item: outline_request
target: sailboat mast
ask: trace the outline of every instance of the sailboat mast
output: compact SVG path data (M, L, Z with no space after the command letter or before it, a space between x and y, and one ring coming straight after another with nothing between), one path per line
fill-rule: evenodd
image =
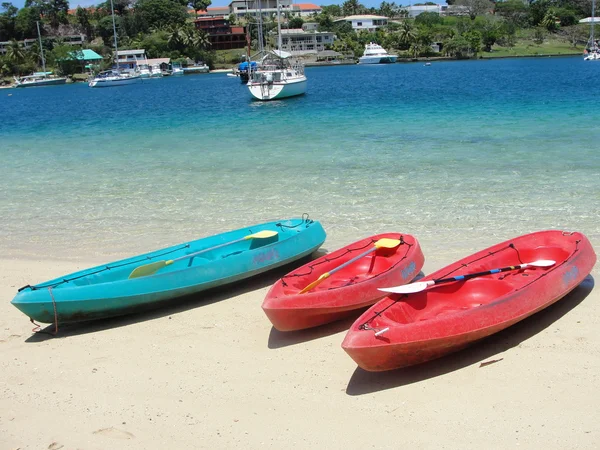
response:
M111 10L113 29L114 37L115 57L115 61L117 71L119 69L118 58L118 53L117 36L115 20L114 11L113 0L110 1L111 6Z
M282 52L282 42L281 29L280 10L280 4L279 0L276 0L277 8L277 15L278 35L278 50Z
M591 33L591 45L593 49L595 46L594 34L595 18L595 0L592 0L592 14Z
M40 55L42 60L43 72L46 72L45 61L42 44L40 29L39 25L39 21L36 21L40 50Z

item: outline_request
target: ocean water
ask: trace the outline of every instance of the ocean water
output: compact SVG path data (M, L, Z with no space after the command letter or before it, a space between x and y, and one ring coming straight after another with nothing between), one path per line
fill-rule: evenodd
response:
M93 90L82 84L41 88L0 90L0 245L3 257L108 261L256 223L310 214L310 218L321 221L329 236L324 247L331 250L368 235L393 230L417 236L427 257L454 260L502 240L544 228L584 232L598 251L600 247L600 103L595 91L600 75L600 65L572 57L453 62L307 68L309 83L306 96L266 103L252 101L246 87L222 73L148 80L138 85Z

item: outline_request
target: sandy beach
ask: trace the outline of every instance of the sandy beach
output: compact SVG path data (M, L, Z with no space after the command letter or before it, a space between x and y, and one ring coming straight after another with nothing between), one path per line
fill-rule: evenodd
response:
M188 299L159 310L86 324L60 327L58 336L32 333L33 324L9 303L19 287L91 266L97 262L1 260L0 265L1 366L0 449L241 448L511 448L552 449L597 448L600 430L597 420L598 387L600 366L600 319L597 313L599 296L592 276L560 302L536 315L464 351L420 366L384 373L370 373L360 370L339 346L351 321L336 323L316 329L286 334L273 329L260 307L269 286L290 268L266 274L237 286ZM423 272L428 273L451 261L427 260Z

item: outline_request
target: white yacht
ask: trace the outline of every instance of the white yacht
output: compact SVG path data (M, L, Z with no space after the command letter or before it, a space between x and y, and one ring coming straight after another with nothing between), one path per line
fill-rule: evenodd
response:
M359 64L376 64L391 63L395 63L397 59L397 55L390 54L378 44L372 42L365 45L365 50L363 56L359 58Z
M307 79L304 72L304 65L298 60L292 59L291 53L281 51L282 45L280 17L280 8L279 1L277 1L278 45L279 49L266 52L259 64L254 70L250 64L250 73L247 85L252 96L256 99L263 101L279 99L301 95L306 92L307 84Z
M136 83L142 80L139 73L123 71L119 67L117 37L114 13L113 1L110 0L113 27L115 54L115 63L116 69L109 70L101 72L89 81L89 87L95 88L102 87L109 87L125 85Z
M35 72L31 75L20 77L14 77L15 83L15 87L34 87L65 84L67 79L64 77L59 77L50 72L46 72L45 60L41 38L41 35L39 25L39 21L36 21L40 50L40 54L43 70L42 72Z
M247 85L252 96L259 100L272 100L301 95L306 92L307 84L307 79L304 73L304 68L302 64L297 61L292 61L290 53L277 50L272 50L263 57L257 70L252 71Z
M31 75L20 77L14 77L15 83L15 87L35 87L53 85L66 84L66 77L59 77L52 75L52 72L36 72Z
M110 87L131 84L136 83L141 80L140 74L133 74L126 72L118 70L108 70L101 72L97 75L89 82L89 86L94 88L101 87Z

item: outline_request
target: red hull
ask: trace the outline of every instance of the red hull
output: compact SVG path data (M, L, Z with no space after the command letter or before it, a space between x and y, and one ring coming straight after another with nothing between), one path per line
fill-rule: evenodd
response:
M559 300L577 286L591 271L596 261L596 255L589 241L583 234L558 231L542 231L519 237L491 247L441 269L419 281L452 277L545 259L557 261L552 267L531 267L437 285L415 294L390 294L361 315L350 328L342 344L343 348L361 368L370 371L385 371L421 363L446 355L518 322Z
M395 233L386 233L370 237L359 241L321 257L291 272L275 283L267 294L262 307L267 316L275 328L281 331L293 331L321 325L357 314L357 310L364 309L382 298L385 294L376 288L383 286L409 283L420 271L424 262L424 257L417 239L410 235ZM380 249L362 258L333 274L311 290L303 294L298 294L302 289L325 273L334 269L372 247L376 241L385 238L401 240L402 244L394 249Z

